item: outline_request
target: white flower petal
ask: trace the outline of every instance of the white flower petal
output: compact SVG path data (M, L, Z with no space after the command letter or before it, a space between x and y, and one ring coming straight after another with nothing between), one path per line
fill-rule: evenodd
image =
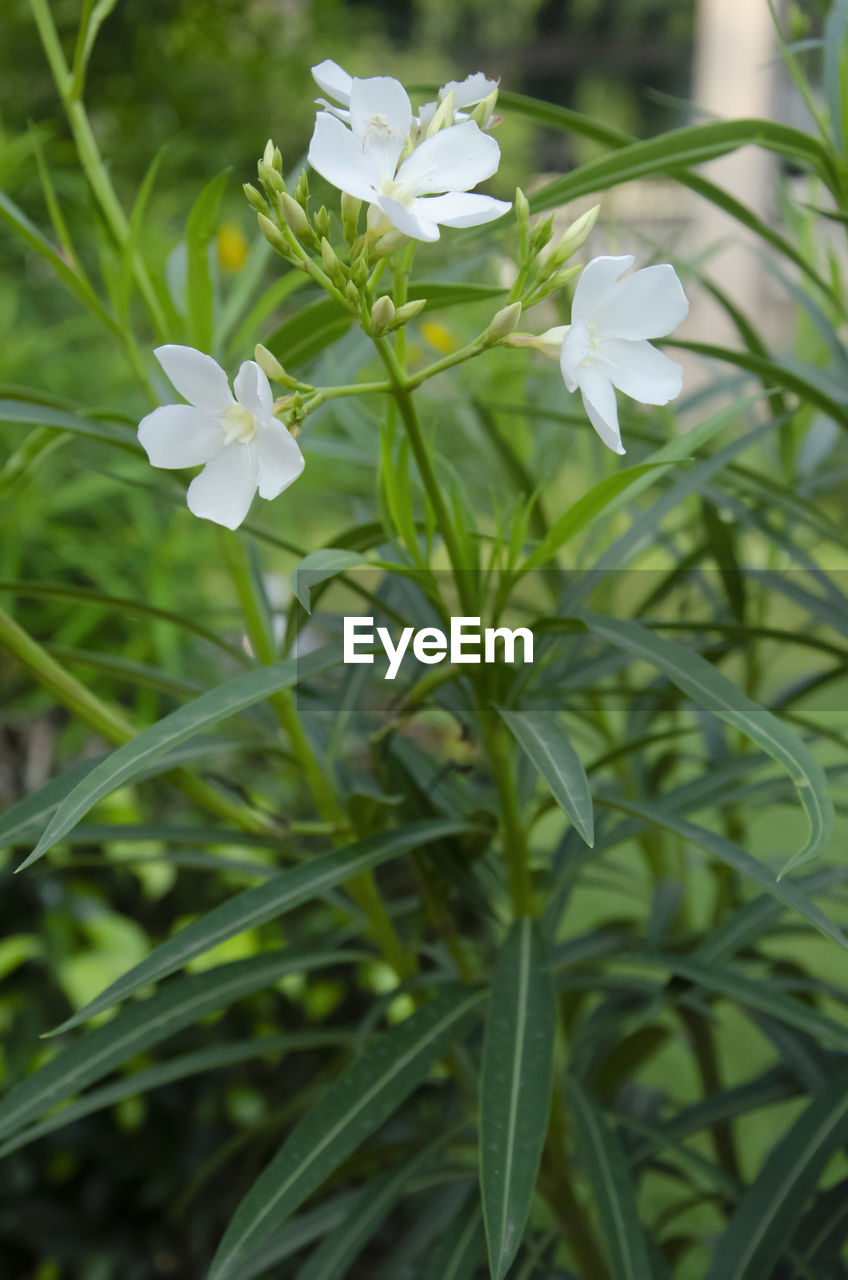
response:
M368 165L363 153L361 143L341 121L327 112L320 112L317 117L308 153L309 164L330 183L353 197L368 201L374 198L375 190Z
M269 423L273 414L273 393L267 376L255 361L249 360L242 363L233 385L237 401L258 419L260 423Z
M580 275L576 286L572 307L572 320L584 319L593 324L596 311L615 286L619 276L634 263L635 259L632 254L622 256L599 256L590 261Z
M455 108L460 108L477 105L490 95L499 85L499 80L490 80L481 72L470 74L464 81L450 81L439 90L438 98L441 103L452 89L455 96Z
M372 127L382 128L392 133L400 134L404 143L412 127L412 111L410 101L405 89L396 79L389 77L373 77L365 79L353 79L350 97L350 122L354 133L362 137Z
M655 338L669 334L682 322L689 310L689 304L674 268L668 263L642 269L618 282L594 310L592 320L600 336L635 340Z
M449 192L444 195L420 198L414 202L413 208L417 214L441 225L451 227L467 227L479 225L497 219L510 210L511 202L499 200L485 195L465 192Z
M173 404L160 407L143 418L138 427L138 437L153 466L168 469L196 466L209 461L223 448L225 437L219 422L206 411L193 406Z
M594 360L596 367L623 393L643 403L664 405L681 393L683 372L682 366L644 340L604 339Z
M560 355L561 370L568 390L572 392L577 388L579 368L590 354L592 349L589 329L585 320L577 317L564 335Z
M312 68L312 75L321 90L344 106L349 106L352 83L352 77L332 60L326 59Z
M320 106L323 110L334 115L339 119L345 122L349 122L350 114L349 110L343 107L337 106L329 102L325 99L320 97L315 99L316 105Z
M449 127L424 140L401 165L397 175L398 181L412 188L417 196L453 191L467 191L496 172L500 158L500 148L494 138L482 132L474 122L469 120Z
M552 328L539 335L527 345L531 345L549 358L560 360L563 371L563 376L566 377L565 368L563 361L563 343L572 326L562 325ZM577 385L568 386L568 378L565 379L569 390L573 391Z
M415 207L419 202L414 201L411 207L392 197L381 196L374 202L389 219L395 228L411 238L432 243L439 239L439 230L436 224L416 214ZM371 221L369 210L369 226Z
M257 488L259 467L258 455L251 446L233 442L206 465L201 473L192 480L186 495L187 505L193 514L232 529L238 528L246 516Z
M187 346L168 344L155 349L154 354L174 387L190 404L216 414L224 412L234 403L225 372L220 367L210 356Z
M252 443L259 461L259 474L258 485L260 497L272 500L298 478L305 466L305 461L299 447L290 432L279 421L273 421L257 432Z
M618 454L625 454L625 449L622 445L614 387L608 378L590 365L584 363L579 372L579 386L586 411L592 425L604 444Z

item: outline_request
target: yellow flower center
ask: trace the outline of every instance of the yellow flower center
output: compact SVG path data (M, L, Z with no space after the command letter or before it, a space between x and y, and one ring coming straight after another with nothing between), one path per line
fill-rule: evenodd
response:
M223 419L223 426L228 444L234 441L246 444L254 437L256 426L255 417L250 411L241 405L234 404L226 412Z

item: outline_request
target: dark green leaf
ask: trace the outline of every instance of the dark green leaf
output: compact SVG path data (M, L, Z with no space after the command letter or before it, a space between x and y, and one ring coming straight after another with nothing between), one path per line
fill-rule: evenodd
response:
M594 822L591 792L584 767L563 726L557 713L546 711L515 711L500 707L498 711L531 760L548 784L554 797L590 848L594 843Z

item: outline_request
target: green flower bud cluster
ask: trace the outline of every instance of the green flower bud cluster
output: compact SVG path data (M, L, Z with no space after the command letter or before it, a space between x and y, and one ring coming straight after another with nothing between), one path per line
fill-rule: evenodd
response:
M515 198L516 217L519 235L519 273L513 295L519 297L526 309L535 305L559 289L580 271L579 265L565 266L569 260L583 244L594 226L601 206L596 205L573 222L548 252L544 253L553 238L554 215L550 214L531 227L529 203L524 193L518 188Z

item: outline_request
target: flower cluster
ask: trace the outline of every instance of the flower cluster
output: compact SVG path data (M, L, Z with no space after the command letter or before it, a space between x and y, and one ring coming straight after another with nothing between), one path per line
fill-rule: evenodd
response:
M258 169L265 196L249 184L245 189L267 239L289 262L313 276L378 342L419 315L427 299L395 300L375 288L387 255L416 241L437 241L441 227L473 227L501 217L512 205L471 189L497 172L501 151L488 130L494 123L498 84L479 73L446 85L415 115L404 86L390 77L356 79L330 60L312 69L322 93L308 156L311 167L342 192L341 219L348 250L337 252L330 243L331 216L326 208L308 216L308 181L303 173L292 196L284 184L281 153L269 142ZM552 216L530 228L528 202L519 189L515 203L521 253L510 300L467 351L465 359L495 345L533 348L559 360L567 390L580 392L589 420L604 444L623 455L615 390L647 404L664 405L681 393L682 368L650 342L672 332L688 313L688 303L675 270L667 263L624 274L635 262L633 256L596 256L584 269L567 264L591 232L598 210L596 206L574 222L549 252L542 254L553 233ZM244 521L256 491L264 500L276 497L301 474L305 460L293 436L302 418L329 394L296 382L264 347L256 347L256 360L243 362L230 390L225 371L209 356L184 346L165 345L154 353L174 387L188 403L161 406L141 420L138 437L154 467L204 467L188 486L187 503L193 513L235 530ZM569 323L537 335L515 332L522 314L577 276ZM275 402L268 377L285 386L290 394ZM359 233L360 208L367 205L365 233Z
M489 103L498 86L479 75L441 90L439 103L429 103L416 118L405 88L393 77L352 78L333 62L323 62L312 71L318 85L341 105L333 106L319 99L324 109L318 113L308 155L310 166L345 194L369 203L368 230L376 236L393 227L413 240L436 241L441 227L471 227L494 220L510 210L510 203L470 191L497 171L501 152L495 139L481 129L477 121L456 107L484 106L491 118Z

